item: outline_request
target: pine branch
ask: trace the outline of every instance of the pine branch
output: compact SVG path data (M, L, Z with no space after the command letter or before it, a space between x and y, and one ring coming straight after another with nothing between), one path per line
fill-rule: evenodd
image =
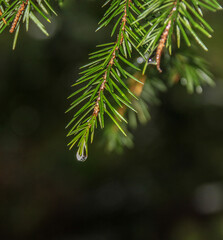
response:
M176 0L173 4L173 7L168 18L169 19L168 22L167 26L165 28L164 32L163 32L158 45L156 52L156 58L157 68L160 73L162 72L161 68L160 67L161 57L162 51L165 46L166 41L169 34L170 29L172 24L173 18L172 20L173 13L177 10L176 5L177 5L177 1Z
M142 85L131 79L128 80L128 84L131 91L140 99L131 99L132 105L137 112L137 114L127 108L119 108L118 110L121 115L126 118L129 126L122 124L122 126L128 136L126 137L121 134L120 133L115 125L111 123L107 125L101 141L101 145L106 148L107 151L111 151L119 153L123 153L124 147L130 148L134 146L133 135L139 124L146 124L151 118L149 111L149 107L160 104L159 94L167 90L167 85L172 86L178 84L186 87L189 93L195 92L198 94L202 94L204 85L214 86L213 76L208 69L208 65L206 61L200 57L196 56L196 49L191 48L189 52L187 48L185 49L178 49L170 59L168 55L164 55L163 59L164 65L164 72L160 75L153 67L147 75L141 75L139 71L134 76L146 84ZM142 59L139 59L142 65L143 64Z
M222 8L216 0L203 0L199 1L195 0L179 0L175 1L171 0L162 0L158 1L154 0L144 0L143 11L137 20L141 22L142 26L140 30L145 30L146 32L141 41L139 46L147 44L147 47L145 53L149 54L149 57L153 56L156 50L156 54L157 68L161 73L160 64L161 54L165 44L169 51L171 55L172 49L174 44L172 42L174 33L176 36L176 40L178 48L180 47L182 38L188 46L191 46L191 41L192 37L205 51L207 51L207 47L200 38L200 34L202 34L209 38L210 38L213 31L211 27L204 19L203 14L203 10L207 10L216 11L222 9ZM143 70L145 71L148 65L147 62Z
M126 58L131 58L132 48L136 49L137 51L145 61L145 65L143 71L145 73L147 66L152 62L151 58L154 54L158 72L162 71L160 67L162 51L164 47L168 48L171 55L174 44L173 37L176 31L177 46L180 48L181 34L187 45L190 46L192 37L206 50L207 48L198 36L197 31L199 31L208 37L213 30L203 18L203 14L200 7L210 10L210 8L215 11L221 8L219 4L214 0L189 1L187 0L140 0L115 0L111 1L107 1L105 5L111 2L110 6L101 21L98 30L106 26L115 18L117 19L116 23L113 28L111 35L118 31L117 41L108 44L100 45L101 49L90 55L90 59L95 59L84 68L88 68L82 72L83 76L73 85L86 84L69 96L71 97L81 94L71 105L68 111L72 110L77 107L79 108L68 125L71 129L67 136L74 136L69 145L71 149L76 144L78 147L77 156L78 160L82 161L86 160L88 153L88 141L93 141L95 130L99 124L102 129L105 125L104 121L105 115L109 116L119 130L126 136L123 126L127 121L118 109L123 108L124 105L134 111L131 97L136 97L123 79L130 78L140 82L135 76L125 69L126 66L136 70L140 70ZM192 92L192 75L197 79L201 76L194 71L193 67L185 66L186 71L182 71L181 75L185 75L188 79L188 90Z
M48 34L44 26L35 15L35 12L37 12L48 22L50 22L50 19L48 17L50 13L52 13L56 14L55 12L50 5L47 0L16 0L12 1L8 0L3 0L1 1L0 2L0 35L8 26L10 27L9 31L11 34L15 32L13 44L13 49L15 49L19 33L21 22L25 23L26 27L26 32L27 30L28 32L30 19L34 22L41 31L47 36L48 36Z
M167 78L171 84L181 83L187 87L188 92L192 93L195 89L198 93L202 92L202 84L215 85L205 63L194 50L193 42L197 42L206 52L207 48L203 41L202 34L210 39L213 29L204 18L204 11L216 11L222 9L217 0L107 0L103 6L110 5L99 23L98 30L113 22L114 23L111 33L112 37L117 34L114 42L99 45L97 50L90 55L90 63L82 67L81 76L73 86L79 87L68 98L75 98L67 112L75 111L71 120L67 126L70 130L66 136L73 137L69 144L70 149L77 145L77 159L81 161L87 160L88 152L88 144L93 142L95 131L98 126L105 128L105 118L109 117L113 124L112 128L107 127L107 131L117 129L123 134L121 139L119 133L112 139L116 142L124 142L129 146L131 141L124 140L127 132L131 135L127 125L128 121L133 129L137 124L136 112L140 123L147 122L150 117L147 106L158 99L156 95L161 90L165 89L165 82ZM18 38L21 22L25 23L28 32L30 19L37 25L44 34L48 35L44 25L35 15L37 11L46 21L50 22L48 17L50 13L56 14L47 0L0 0L0 34L9 26L9 32L14 34L13 50ZM156 65L158 71L152 68L147 80L139 74L140 69L132 57L134 49L144 63L142 74L145 74L148 65ZM161 64L164 71L162 75L157 76L158 72L162 73ZM193 48L184 48L185 45ZM58 0L60 5L63 0ZM169 54L165 53L168 48Z
M126 119L117 111L117 107L122 107L123 104L128 107L134 110L131 106L131 102L125 93L129 93L131 96L135 97L126 84L122 79L130 77L137 81L139 81L128 71L132 69L141 70L126 59L131 56L132 48L135 48L139 42L141 33L135 34L133 30L139 25L137 24L132 24L136 19L133 14L139 14L140 12L131 0L114 0L106 12L100 23L99 29L109 24L114 17L118 17L118 20L114 26L111 35L117 30L118 34L115 42L101 45L101 49L91 54L90 59L94 59L94 61L84 67L88 69L82 72L83 76L79 79L75 85L88 82L85 86L74 92L70 97L76 96L78 94L83 93L71 105L69 111L78 106L84 101L86 101L73 117L67 127L73 125L67 136L74 136L69 145L71 149L76 144L78 145L77 158L82 161L86 159L88 154L88 140L93 141L95 129L99 123L101 128L104 128L104 122L105 114L111 118L111 119L122 133L126 135L119 122L123 121L127 123ZM126 66L128 70L124 70ZM140 53L139 49L136 50ZM120 26L118 30L118 25Z

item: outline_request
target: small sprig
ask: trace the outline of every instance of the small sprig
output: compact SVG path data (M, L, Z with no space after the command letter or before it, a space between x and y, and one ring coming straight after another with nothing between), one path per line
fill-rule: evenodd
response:
M160 69L160 65L161 59L162 51L165 46L166 41L169 33L169 29L170 30L173 19L172 18L173 13L176 11L176 7L177 1L175 1L174 4L174 6L168 18L169 20L167 25L160 39L159 44L156 51L156 58L157 68L160 73L162 72L161 67Z
M48 2L48 0L37 1L29 0L16 0L12 1L8 0L3 0L1 1L0 2L0 34L9 26L11 26L9 30L10 33L14 33L13 49L15 49L19 33L21 22L25 23L26 29L28 32L30 19L34 22L39 29L46 35L48 36L48 34L45 28L45 27L40 20L36 17L35 12L38 12L47 22L51 22L48 16L52 13L56 14Z
M121 21L121 32L120 37L118 34L115 44L116 46L112 53L111 58L108 64L105 72L103 76L103 81L100 87L100 89L98 93L98 98L97 98L95 106L93 112L92 116L95 117L97 117L100 110L99 105L101 100L100 95L101 97L101 92L104 91L105 87L105 85L107 82L108 75L108 71L113 67L118 51L124 40L124 34L127 20L127 3L124 7L124 14ZM130 4L131 0L129 0L129 2L128 4ZM129 8L129 5L128 6Z
M143 11L138 18L137 21L141 22L142 26L140 30L145 30L145 33L139 45L140 46L145 46L145 55L146 53L150 56L157 55L157 67L160 72L160 61L161 53L165 45L169 49L170 55L175 42L179 49L181 44L182 39L185 41L186 45L190 47L193 39L207 52L207 48L199 36L202 34L209 38L211 37L213 30L209 24L205 20L203 16L203 10L216 11L222 9L219 3L215 0L203 0L199 1L185 0L179 0L175 1L171 0L163 0L159 1L153 0L145 0L142 6ZM145 71L148 65L147 62L143 70ZM175 38L173 38L173 34L175 34ZM172 40L174 39L174 43Z
M20 6L17 13L16 14L16 15L12 23L11 27L9 31L11 33L13 33L17 25L19 20L23 13L27 4L28 4L28 0L25 1L27 2L23 2Z
M126 119L117 111L118 107L122 107L124 105L134 110L131 105L131 102L127 96L127 92L134 96L134 95L123 80L131 76L135 81L141 82L130 73L131 69L139 70L140 69L126 59L131 56L132 48L136 48L136 47L140 40L139 34L135 33L132 29L136 29L139 24L132 24L137 18L133 15L140 13L137 8L137 4L134 6L132 0L128 0L120 1L114 0L106 12L100 23L99 29L107 25L113 18L117 17L117 21L114 25L111 36L117 31L118 32L116 41L108 44L99 45L100 49L89 56L93 61L85 66L87 69L82 72L83 76L73 85L86 84L82 88L74 92L70 97L76 96L77 94L82 93L83 94L73 102L68 110L69 111L78 106L80 108L74 115L67 127L73 125L67 136L74 136L69 145L71 149L76 144L78 145L77 158L80 159L85 160L88 154L88 140L93 141L95 129L99 123L101 128L104 128L104 122L105 114L112 120L120 131L125 135L125 133L119 122L123 122L127 123ZM118 30L118 25L120 26Z

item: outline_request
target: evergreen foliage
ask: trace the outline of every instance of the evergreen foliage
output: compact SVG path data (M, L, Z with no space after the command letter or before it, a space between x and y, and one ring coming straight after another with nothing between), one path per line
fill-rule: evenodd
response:
M0 0L0 33L1 33L9 27L10 28L9 32L14 33L13 49L15 49L19 33L21 22L25 23L26 31L28 31L29 27L30 19L34 22L41 31L47 36L49 35L45 28L44 24L38 19L35 13L39 13L43 18L45 21L50 22L49 15L51 13L57 14L55 12L47 0L24 0L26 1L18 0Z
M214 85L211 74L205 61L198 56L197 50L199 46L207 52L207 48L202 37L211 37L213 29L204 18L205 10L214 12L222 8L216 0L107 0L103 6L107 9L99 24L98 30L112 23L111 36L114 40L108 43L102 43L89 57L90 62L81 68L81 77L72 85L76 89L68 98L73 99L67 112L72 112L72 118L67 126L69 130L68 137L72 137L68 147L78 146L77 159L81 161L87 160L88 152L88 144L93 142L95 131L98 127L105 128L105 137L108 149L113 150L122 149L121 145L132 146L131 135L128 126L133 129L137 126L137 122L144 123L150 119L148 105L159 103L157 95L160 91L165 91L167 87L180 82L185 86L190 94L195 90L201 94L203 84ZM49 22L48 13L55 13L47 0L28 0L24 1L18 0L0 0L0 34L9 26L11 32L15 32L13 48L15 48L21 21L25 22L27 31L29 26L29 19L33 20L40 29L47 35L44 25L34 16L37 12ZM106 123L108 118L113 123ZM127 134L131 138L126 138Z
M176 45L180 49L182 38L187 46L191 46L192 41L195 40L205 51L207 48L201 39L200 33L210 38L213 30L203 17L203 11L208 10L215 11L222 8L215 0L208 0L200 1L194 0L188 1L184 0L180 1L166 0L115 0L111 1L106 1L105 5L110 4L101 21L98 29L107 26L113 19L114 25L111 36L117 31L117 39L114 43L103 44L99 46L99 50L90 55L91 62L83 67L82 75L73 86L80 85L79 89L74 92L69 98L76 97L68 111L77 108L73 117L67 127L71 127L68 136L74 136L69 145L71 149L76 144L78 147L77 157L80 161L85 160L88 154L88 143L93 141L95 130L99 124L100 128L105 128L105 116L107 115L113 122L115 126L111 126L111 130L107 129L108 148L109 150L119 149L118 145L122 144L131 145L131 141L125 140L118 133L115 129L119 129L125 137L127 132L126 123L130 122L130 126L136 126L137 121L133 112L137 112L142 123L145 122L150 118L147 107L151 100L151 92L153 92L153 97L155 100L158 86L163 85L161 78L156 76L156 73L142 82L137 76L136 71L142 71L142 74L146 74L146 69L151 63L157 65L157 69L161 72L161 57L164 47L168 48L170 56L166 62L167 69L164 74L167 79L173 79L171 83L176 83L181 79L182 83L186 85L189 92L193 92L195 87L198 92L202 91L201 84L205 83L213 85L212 78L203 60L197 56L193 57L194 50L183 49L183 53L176 49ZM129 83L128 79L134 80L141 85L143 97L137 96ZM132 51L134 50L141 57L144 62L144 67L140 70L139 66L135 63ZM141 101L136 101L139 97ZM154 81L155 85L151 86Z

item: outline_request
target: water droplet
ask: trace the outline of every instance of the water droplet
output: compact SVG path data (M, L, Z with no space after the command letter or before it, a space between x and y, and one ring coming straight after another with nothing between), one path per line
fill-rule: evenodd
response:
M88 156L84 155L85 154L80 155L78 150L76 156L76 157L78 161L82 162L86 161Z
M157 65L155 58L149 58L148 60L148 64L153 65Z
M199 94L200 94L204 91L203 90L201 86L197 86L196 88L196 92Z
M80 152L80 147L78 150L76 154L76 157L78 161L82 162L86 161L88 157L85 142L83 145L82 152Z
M183 78L180 79L182 80L180 80L182 85L185 86L187 85L187 79Z
M143 57L139 57L138 56L137 61L138 64L142 64L144 61Z
M146 61L142 58L144 57L138 57L137 59L137 63L140 64L141 64Z

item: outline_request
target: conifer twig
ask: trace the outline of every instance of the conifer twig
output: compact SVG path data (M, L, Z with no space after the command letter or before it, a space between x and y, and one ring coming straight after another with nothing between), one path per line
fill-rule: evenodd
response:
M189 93L195 92L202 93L202 85L215 85L204 61L193 52L194 48L184 50L173 48L176 44L179 49L182 43L189 47L193 45L193 39L207 52L207 48L200 35L210 38L213 30L204 18L203 10L214 11L222 9L217 0L106 0L103 6L110 5L99 23L98 30L116 20L112 29L111 36L117 33L117 37L114 42L98 45L100 49L90 54L91 62L83 67L80 77L73 86L81 86L72 93L69 98L76 97L67 111L76 110L67 126L71 128L66 136L74 136L69 144L70 149L77 144L77 159L81 161L87 160L88 152L88 142L93 142L95 130L98 126L105 128L105 117L109 117L113 122L117 132L118 128L123 135L118 141L123 144L128 129L126 123L131 127L137 125L137 120L144 124L150 117L146 104L157 101L156 93L165 89L164 78L175 84L179 82L186 86ZM0 0L0 34L10 25L9 33L14 33L13 49L15 48L19 33L21 22L25 23L28 32L30 18L44 34L48 36L45 26L36 16L35 12L39 13L45 21L50 22L49 14L55 12L49 4L48 0ZM171 58L166 54L162 58L167 64L165 75L153 76L149 75L149 81L145 81L146 78L144 74L149 64L156 65L157 69L161 74L161 59L164 48L169 50L170 55L174 52ZM140 61L129 60L132 56L132 48L142 57ZM144 62L145 64L141 75L134 74L133 70L141 71L138 66ZM132 122L130 115L136 119ZM136 80L136 85L131 83ZM154 56L156 61L151 60ZM135 113L139 114L137 119ZM118 138L119 134L114 137Z
M88 153L88 141L90 133L91 135L91 143L93 140L94 133L98 121L100 124L101 128L104 128L104 115L107 114L123 134L126 135L122 128L118 122L121 121L127 122L123 116L117 111L117 107L112 104L116 103L119 107L125 105L134 110L131 106L131 102L126 95L125 91L130 92L134 97L134 95L122 79L123 78L133 77L134 81L141 82L125 70L123 64L132 69L141 70L126 59L131 56L132 48L136 48L140 38L137 32L132 31L137 28L138 24L132 24L136 19L133 14L139 14L139 10L137 9L138 1L134 1L135 5L133 5L133 0L113 0L110 7L106 12L100 23L99 29L102 27L107 25L114 17L119 16L117 21L112 30L112 36L116 31L118 32L116 41L110 44L100 45L105 48L90 55L92 59L98 59L85 66L89 68L81 73L85 74L79 79L75 85L88 81L88 84L75 92L69 97L71 97L85 90L82 96L73 102L68 110L69 111L81 103L88 98L90 98L73 117L68 126L76 122L69 132L68 136L74 135L73 139L69 144L71 149L77 142L78 147L77 156L78 160L86 160ZM114 102L110 100L110 96L114 101ZM90 114L91 108L93 112ZM136 50L140 53L139 49Z
M24 11L26 6L27 5L29 0L26 0L26 2L23 2L20 6L16 15L12 23L11 27L9 31L11 33L13 33L16 27L18 22Z
M9 31L10 34L15 33L14 36L13 44L13 48L14 50L18 39L20 29L20 25L25 22L26 31L30 30L29 29L30 20L32 20L36 25L44 34L48 36L49 35L46 30L45 27L44 22L40 21L36 16L35 13L38 12L46 21L50 23L50 21L49 17L50 13L54 13L56 16L56 12L53 9L48 2L50 0L40 0L36 1L26 0L0 0L0 34L10 26Z
M72 127L66 136L73 136L73 139L69 142L70 149L76 145L78 146L77 157L79 161L85 161L88 155L88 142L93 140L95 130L99 123L101 128L104 128L104 119L106 114L111 119L119 130L126 136L123 125L118 122L128 122L121 113L120 109L124 106L134 111L134 105L129 98L129 94L134 97L130 87L126 85L125 79L130 78L140 82L135 76L129 73L129 69L141 70L132 63L127 60L131 56L132 48L136 49L145 63L143 70L144 74L152 56L155 55L158 72L162 72L160 65L162 52L165 46L168 48L170 53L173 45L172 39L177 40L177 46L180 47L181 39L184 39L187 45L190 46L190 39L191 35L205 50L205 46L198 36L195 28L206 36L210 37L209 31L213 30L204 19L201 10L198 6L197 1L183 0L107 0L105 4L111 3L100 23L99 29L106 26L115 18L118 18L112 30L112 36L115 32L119 32L115 42L100 45L101 49L91 54L89 58L94 60L83 67L82 75L74 85L85 84L69 96L71 98L80 94L72 103L67 112L77 107L78 109L74 114L67 127ZM218 10L220 7L216 0L200 0L199 2L204 8ZM176 38L172 38L172 34L176 32ZM187 74L189 77L191 82L191 75ZM189 81L188 84L193 85ZM118 30L119 24L121 26Z
M119 43L119 34L117 37L117 41L116 39L115 45L117 45L114 50L111 56L112 56L107 66L107 68L103 76L104 81L102 83L100 87L100 89L98 93L98 98L97 98L93 113L93 116L97 117L100 110L99 109L99 103L101 99L100 100L101 91L104 91L106 82L107 82L107 71L113 67L114 61L116 57L117 52L122 44L124 39L124 37L123 33L125 30L125 28L127 20L127 3L129 8L131 1L132 0L124 0L126 1L126 5L124 7L124 14L122 18L122 20L120 24L122 26L121 29L121 38Z
M171 19L172 16L174 11L176 11L176 8L177 0L174 2L174 6L168 18L169 20L167 25L160 39L158 47L157 46L156 56L157 70L161 73L162 71L160 67L162 52L166 42L173 19Z

